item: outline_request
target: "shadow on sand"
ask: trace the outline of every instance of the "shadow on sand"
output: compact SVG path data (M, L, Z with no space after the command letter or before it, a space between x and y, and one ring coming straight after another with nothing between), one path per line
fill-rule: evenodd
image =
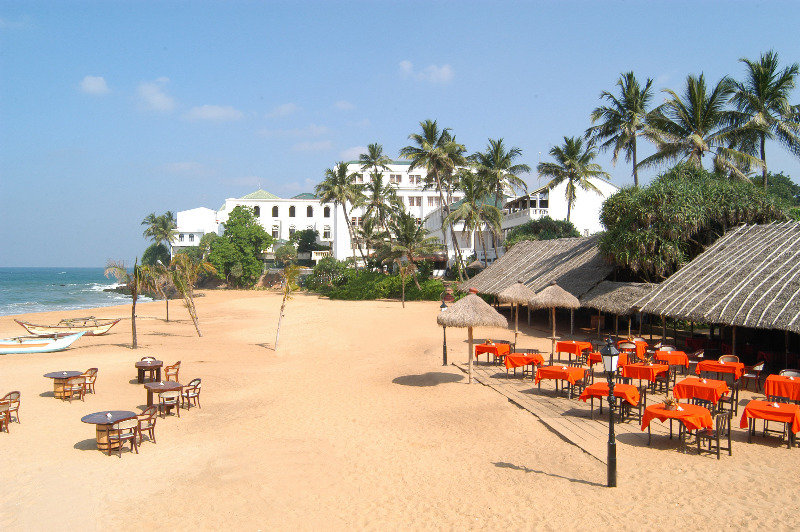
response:
M78 442L74 445L74 449L80 450L82 451L97 450L97 440L94 438L90 438Z
M417 375L409 375L398 377L392 380L393 383L408 386L428 387L440 384L451 383L462 381L464 379L463 375L459 375L443 372L428 372L428 373Z
M505 462L492 462L496 467L512 469L522 471L526 473L534 473L562 479L570 481L570 482L583 484L600 487L605 487L605 484L598 483L580 479L576 479L556 474L544 472L544 471L533 469Z

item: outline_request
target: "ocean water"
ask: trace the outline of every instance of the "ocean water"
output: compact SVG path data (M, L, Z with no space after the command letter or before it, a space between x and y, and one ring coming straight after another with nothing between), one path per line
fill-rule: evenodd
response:
M118 286L117 279L104 277L103 268L22 268L6 267L0 269L0 316L26 313L77 309L119 305L130 302L131 297L115 292L103 292L104 289Z

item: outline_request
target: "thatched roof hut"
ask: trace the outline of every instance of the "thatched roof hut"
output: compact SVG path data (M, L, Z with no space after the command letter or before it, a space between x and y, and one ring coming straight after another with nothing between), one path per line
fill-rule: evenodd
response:
M508 302L514 304L515 308L514 343L515 347L517 343L518 333L519 309L520 304L528 304L528 301L536 296L535 292L525 285L522 280L519 280L499 293L498 298L501 302Z
M532 309L553 308L560 308L575 309L580 307L580 302L577 297L560 287L557 283L553 281L545 288L536 294L528 303Z
M753 328L782 330L800 333L800 223L789 222L763 225L743 225L729 231L706 250L671 276L648 295L640 299L636 304L644 312L675 318Z
M639 311L635 306L638 301L652 292L657 285L650 283L619 282L603 281L580 298L581 306L594 309L611 314L620 315L628 315Z
M523 241L516 244L504 255L479 274L460 285L462 290L476 288L480 293L497 295L520 278L533 291L540 291L554 281L561 287L578 298L608 276L613 267L604 261L600 255L597 245L597 236L592 237L567 238L538 241Z

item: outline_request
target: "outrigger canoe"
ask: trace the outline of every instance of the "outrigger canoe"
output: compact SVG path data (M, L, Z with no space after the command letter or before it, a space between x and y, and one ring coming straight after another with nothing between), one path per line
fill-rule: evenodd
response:
M0 355L5 354L28 353L42 353L59 351L64 350L71 346L76 340L85 334L85 332L79 332L74 334L64 335L55 334L51 337L28 336L0 339Z
M123 318L111 319L99 319L92 316L81 318L62 319L57 325L39 325L24 321L18 320L14 320L31 334L39 336L47 336L55 334L68 334L80 332L84 332L87 336L97 336L105 334Z

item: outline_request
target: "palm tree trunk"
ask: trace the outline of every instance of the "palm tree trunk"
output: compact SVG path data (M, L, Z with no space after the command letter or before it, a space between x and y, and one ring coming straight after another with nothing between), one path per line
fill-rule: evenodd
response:
M768 187L768 172L766 163L765 152L765 136L762 132L760 141L761 139L760 151L761 159L764 165L762 169L762 182L764 190L766 191Z
M193 296L190 294L184 294L184 301L191 318L194 326L199 337L203 337L199 327L199 321L197 317L196 310L193 299Z
M367 263L366 258L362 249L355 235L355 231L352 226L349 215L343 202L342 207L351 240L351 246L354 242L364 262L365 268ZM356 264L356 270L358 269Z
M478 232L482 247L484 256L483 258L484 268L488 267L488 264L486 258L486 253L487 253L484 235L483 236L483 232L479 227L479 232Z
M279 319L277 327L276 337L274 349L277 351L281 325L282 319L284 315L284 311L286 302L286 297L284 294L284 298L280 310Z
M569 222L571 213L572 200L568 200L568 207L566 221Z
M138 294L134 286L132 290L132 311L131 315L132 329L132 348L137 350L138 346L137 340L136 321L135 322L136 315L135 310L137 299Z
M406 307L405 306L405 283L406 283L404 275L401 275L401 298L402 308Z
M633 170L634 186L638 188L639 186L638 176L637 161L637 152L636 139L635 134L632 140L632 154Z
M448 223L451 234L451 237L459 265L458 275L461 282L464 281L463 273L465 267L453 226L452 222ZM439 177L438 172L434 172L434 177L437 185L437 189L442 206L445 212L445 219L451 215L449 204L444 197L441 181Z
M165 295L166 315L166 322L169 322L169 297L166 293Z

